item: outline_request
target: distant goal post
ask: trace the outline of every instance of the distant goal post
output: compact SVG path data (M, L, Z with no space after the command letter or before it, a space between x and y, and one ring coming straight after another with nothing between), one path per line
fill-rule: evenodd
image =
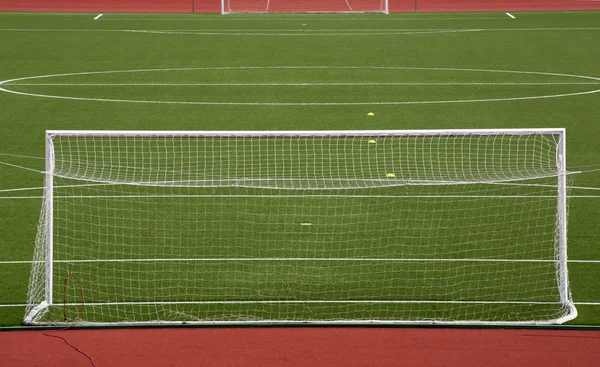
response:
M389 14L388 0L221 0L221 14L244 13L382 13Z
M222 324L400 324L423 323L475 324L558 324L578 316L570 294L567 265L567 181L565 129L491 129L483 130L301 131L52 131L46 133L46 181L29 287L25 324L61 324L72 322L85 302L82 324L175 323ZM69 281L72 273L83 283L86 297Z

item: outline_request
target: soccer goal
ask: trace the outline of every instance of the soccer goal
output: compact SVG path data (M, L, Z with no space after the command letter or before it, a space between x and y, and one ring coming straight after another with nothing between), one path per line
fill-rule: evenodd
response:
M373 12L388 13L388 0L221 0L221 14L240 13L358 13Z
M211 132L111 131L47 131L46 136L46 184L30 280L25 324L62 324L81 318L82 323L193 323L216 324L249 323L399 324L404 323L492 323L509 324L562 323L577 316L570 294L567 269L567 172L565 168L565 131L561 129L487 130Z

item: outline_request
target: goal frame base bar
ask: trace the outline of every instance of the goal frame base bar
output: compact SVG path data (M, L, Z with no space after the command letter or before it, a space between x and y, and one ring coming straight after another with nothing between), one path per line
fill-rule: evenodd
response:
M162 320L119 322L92 322L81 320L77 322L77 326L83 327L140 326L182 326L186 325L209 326L472 326L484 327L488 326L507 327L546 326L559 325L572 320L578 316L578 312L573 302L566 305L570 312L566 315L556 319L544 321L492 321L430 320L302 320L259 320L245 321L241 320L221 321L160 321ZM63 322L41 322L33 321L36 315L51 306L45 301L32 309L30 313L26 315L22 325L31 326L63 326L74 325L75 321Z

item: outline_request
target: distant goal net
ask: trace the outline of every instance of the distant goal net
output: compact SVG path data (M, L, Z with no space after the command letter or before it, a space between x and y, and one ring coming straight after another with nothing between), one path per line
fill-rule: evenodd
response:
M562 323L577 316L570 294L567 269L567 172L565 168L565 138L563 129L490 130L213 132L107 131L47 131L46 182L29 287L25 324L62 324L82 318L81 323L199 323L203 324L262 323L388 324L405 323Z
M238 13L362 13L371 12L388 13L388 0L221 0L221 10L222 14Z

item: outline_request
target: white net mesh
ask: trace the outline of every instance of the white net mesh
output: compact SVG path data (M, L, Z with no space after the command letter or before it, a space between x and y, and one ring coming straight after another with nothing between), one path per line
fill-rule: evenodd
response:
M559 179L564 173L557 165L560 134L536 133L356 133L244 134L240 133L156 135L148 133L120 135L116 132L89 136L68 133L52 135L54 169L51 194L52 216L42 213L30 288L29 322L61 323L78 315L82 297L76 284L67 282L65 294L64 279L72 272L82 280L85 290L85 322L146 322L155 321L218 322L336 322L402 322L434 320L468 322L540 322L561 320L573 314L566 276L566 260L561 241ZM30 312L48 298L45 289L49 288L53 301L50 307ZM51 241L53 259L47 268L48 246ZM52 241L46 237L52 227Z
M315 13L322 12L329 13L342 12L346 13L353 12L387 12L387 0L223 0L223 13Z

